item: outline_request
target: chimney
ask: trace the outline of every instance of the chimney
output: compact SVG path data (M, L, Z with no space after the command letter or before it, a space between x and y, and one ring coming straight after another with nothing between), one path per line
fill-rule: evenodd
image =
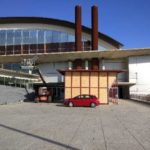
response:
M92 42L92 50L98 50L98 7L96 6L92 6L92 11L91 15L92 21L92 38L91 36Z
M82 33L81 18L81 6L77 5L75 8L75 51L82 51Z

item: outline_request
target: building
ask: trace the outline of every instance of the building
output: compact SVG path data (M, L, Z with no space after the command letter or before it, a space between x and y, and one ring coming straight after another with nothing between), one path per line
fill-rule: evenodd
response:
M80 94L89 93L98 96L102 101L106 105L109 101L110 91L114 86L114 85L118 87L118 96L121 98L127 98L136 96L139 94L149 94L149 90L144 91L149 87L149 83L143 75L146 71L144 66L149 66L149 58L150 50L148 49L122 50L123 44L102 33L98 32L98 8L95 6L92 7L92 22L91 20L92 27L91 29L81 25L81 7L76 5L75 12L75 23L61 20L35 17L14 17L0 18L0 60L1 66L0 83L9 85L11 83L23 87L29 86L31 84L35 86L42 84L36 74L30 68L23 74L21 79L18 71L18 74L8 75L8 70L3 69L20 70L21 63L30 64L36 55L37 57L35 63L40 69L46 81L53 90L54 96L57 99L62 99L65 97L74 96ZM30 76L25 76L28 72ZM70 82L74 80L75 84ZM73 93L70 95L66 93ZM106 84L104 87L103 83Z

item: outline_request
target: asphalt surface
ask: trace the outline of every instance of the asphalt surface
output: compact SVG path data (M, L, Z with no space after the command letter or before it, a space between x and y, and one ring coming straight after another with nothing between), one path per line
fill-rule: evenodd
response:
M109 105L103 105L96 108L83 108L85 107L78 108L76 107L72 108L64 107L63 105L54 103L53 104L41 103L21 103L5 105L0 105L0 150L150 150L150 105L145 105L138 103L127 101L120 100L118 105L111 104Z

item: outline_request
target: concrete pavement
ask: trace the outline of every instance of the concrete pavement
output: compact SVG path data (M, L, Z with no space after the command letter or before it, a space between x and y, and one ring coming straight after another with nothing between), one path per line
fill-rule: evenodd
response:
M54 103L50 104L44 103L22 103L6 105L0 105L0 150L30 150L28 149L37 150L103 150L150 150L150 105L145 105L138 103L123 100L119 100L119 105L109 104L111 105L103 105L93 109L91 108L76 108L78 107L72 108L64 107L63 105Z

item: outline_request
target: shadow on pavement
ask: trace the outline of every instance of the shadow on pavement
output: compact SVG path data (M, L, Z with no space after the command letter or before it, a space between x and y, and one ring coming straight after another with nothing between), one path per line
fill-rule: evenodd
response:
M0 124L0 127L2 127L6 129L10 130L23 134L36 138L44 141L49 143L57 145L63 147L67 149L74 150L80 150L76 148L62 143L49 139L43 137L33 134L26 132L18 129L12 128L14 127L7 126L3 124Z
M56 106L61 107L68 107L66 106L62 103L57 103Z

